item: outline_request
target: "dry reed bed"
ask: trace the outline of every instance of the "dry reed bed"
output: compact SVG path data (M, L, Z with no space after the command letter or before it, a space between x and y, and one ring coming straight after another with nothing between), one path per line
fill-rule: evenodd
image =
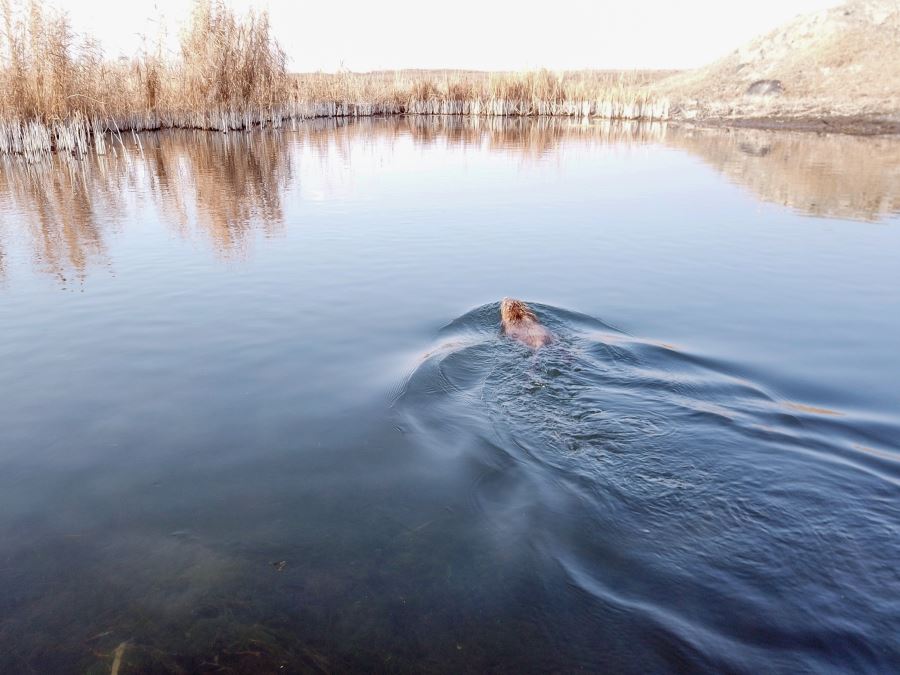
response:
M3 28L0 38L0 154L21 154L31 159L51 151L106 154L122 144L122 134L173 128L234 131L263 127L281 128L309 118L362 117L378 115L557 116L636 120L667 120L671 114L668 100L652 98L649 85L659 74L591 72L552 73L545 71L521 73L427 72L308 74L287 74L284 53L272 35L267 14L251 12L240 18L221 0L195 0L188 28L181 37L181 52L175 59L164 58L162 48L145 49L126 63L105 61L96 41L76 38L65 15L46 10L39 0L14 8L9 0L0 0Z
M499 117L522 116L558 116L623 120L662 121L670 119L670 106L667 100L656 101L637 96L586 98L574 100L506 99L486 95L482 98L463 100L449 100L445 98L409 99L402 102L354 102L343 100L294 100L266 108L215 108L203 110L149 110L88 117L77 111L63 118L26 120L18 117L0 119L0 153L25 155L31 157L54 151L84 154L91 148L104 155L123 133L179 129L213 130L223 132L249 130L255 128L297 128L297 123L306 119L398 115Z

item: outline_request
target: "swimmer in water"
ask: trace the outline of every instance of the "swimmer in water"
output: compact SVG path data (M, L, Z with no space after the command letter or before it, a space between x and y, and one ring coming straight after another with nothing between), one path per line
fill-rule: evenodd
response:
M535 350L548 344L553 341L553 335L546 327L542 325L532 310L522 301L505 297L500 304L500 313L503 334Z

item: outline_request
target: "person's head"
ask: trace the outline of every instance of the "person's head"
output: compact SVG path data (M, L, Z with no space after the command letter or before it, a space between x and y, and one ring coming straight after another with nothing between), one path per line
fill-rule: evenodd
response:
M526 320L536 320L536 316L525 303L517 299L503 298L500 304L500 311L501 319L504 324L520 322Z

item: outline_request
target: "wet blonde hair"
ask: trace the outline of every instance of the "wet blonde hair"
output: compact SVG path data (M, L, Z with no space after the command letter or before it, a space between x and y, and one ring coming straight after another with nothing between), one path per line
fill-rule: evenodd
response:
M501 319L504 324L521 322L526 320L537 321L537 317L525 302L518 300L504 297L500 304L500 309Z

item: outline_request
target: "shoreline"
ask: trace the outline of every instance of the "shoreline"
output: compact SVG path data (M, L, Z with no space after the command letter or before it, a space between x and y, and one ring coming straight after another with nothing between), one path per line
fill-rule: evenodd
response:
M802 116L764 115L748 117L712 117L687 120L674 118L671 122L687 126L711 128L755 129L769 131L786 131L823 134L837 134L868 137L900 135L900 114L857 114L855 115L806 115Z
M592 100L556 102L499 100L481 101L410 101L405 104L312 102L254 111L214 110L203 113L150 112L101 119L78 116L49 123L34 120L28 121L0 122L0 155L22 156L31 159L50 154L71 153L82 155L91 152L102 155L125 134L136 136L142 133L176 129L221 133L290 128L309 120L405 116L412 117L458 117L474 119L561 119L646 124L662 123L686 127L716 129L748 129L871 137L900 135L900 113L887 113L726 116L706 115L699 116L665 99L648 99L638 101Z

